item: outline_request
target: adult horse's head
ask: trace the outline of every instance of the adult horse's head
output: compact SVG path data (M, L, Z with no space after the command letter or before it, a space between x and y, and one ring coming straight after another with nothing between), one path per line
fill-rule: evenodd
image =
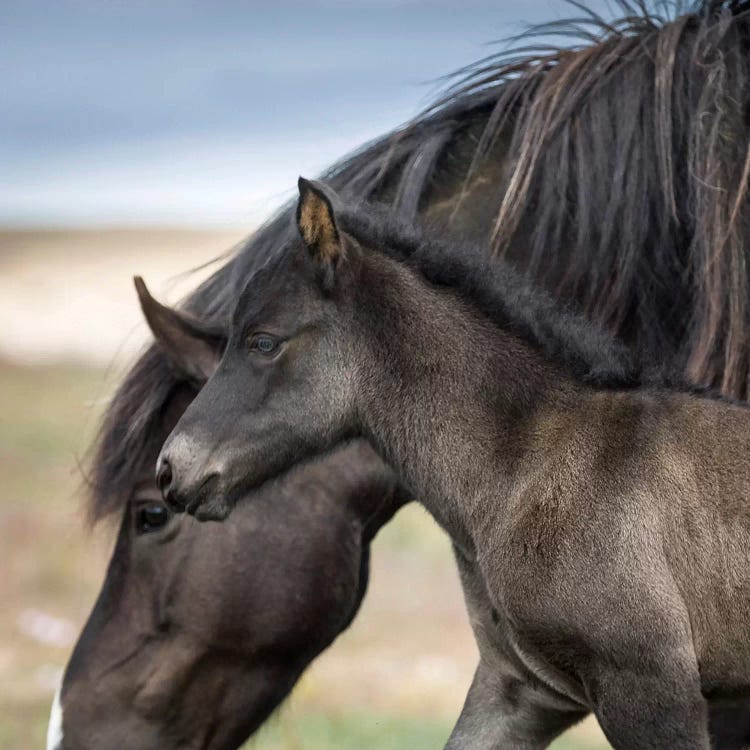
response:
M124 512L104 586L69 662L51 720L48 748L75 750L100 750L110 748L236 748L262 723L287 694L305 667L351 622L366 590L370 540L398 507L392 475L366 444L355 441L301 467L249 496L225 524L199 524L186 516L174 516L162 501L152 475L158 447L145 457L133 481L133 494ZM156 304L141 286L141 298L149 323L185 381L171 398L161 421L161 443L197 392L197 384L215 367L217 335L189 318Z

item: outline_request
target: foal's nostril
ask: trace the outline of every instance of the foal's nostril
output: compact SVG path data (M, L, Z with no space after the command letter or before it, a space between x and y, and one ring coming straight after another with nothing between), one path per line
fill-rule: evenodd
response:
M171 465L167 459L162 457L159 462L157 469L156 479L158 487L164 497L166 495L171 487L173 477Z
M185 504L177 495L174 485L172 468L170 462L165 458L161 458L157 467L156 478L158 487L167 506L174 512L179 513L184 512L185 508Z

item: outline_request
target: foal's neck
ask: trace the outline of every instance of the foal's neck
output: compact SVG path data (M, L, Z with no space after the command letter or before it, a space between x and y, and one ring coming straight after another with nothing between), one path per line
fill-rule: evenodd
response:
M497 513L513 482L541 415L569 404L577 389L573 380L550 365L543 355L517 337L501 329L448 290L435 289L402 264L380 258L367 269L374 277L360 288L359 302L368 313L362 336L371 343L371 360L366 374L361 416L363 431L419 499L459 544L471 545L483 499L492 496Z

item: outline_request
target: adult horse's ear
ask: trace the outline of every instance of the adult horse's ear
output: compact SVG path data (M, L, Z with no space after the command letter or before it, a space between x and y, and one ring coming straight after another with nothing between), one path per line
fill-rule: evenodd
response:
M299 195L296 216L299 232L313 259L323 272L322 277L327 287L332 284L335 267L343 255L343 241L337 225L334 204L337 198L333 191L321 183L300 177L298 181Z
M217 328L211 328L187 313L163 305L153 298L141 277L134 277L134 283L139 299L140 305L149 327L159 345L175 367L190 380L200 385L208 379L216 369L226 342L226 334Z

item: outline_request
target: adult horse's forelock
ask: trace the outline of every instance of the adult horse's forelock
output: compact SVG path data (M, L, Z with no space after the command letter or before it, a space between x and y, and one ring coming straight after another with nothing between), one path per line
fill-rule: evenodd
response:
M132 491L135 473L142 464L143 458L153 447L153 441L158 440L161 433L159 427L160 415L183 379L175 374L166 358L155 346L151 346L138 360L116 392L107 408L94 448L90 498L87 516L91 524L122 510Z

